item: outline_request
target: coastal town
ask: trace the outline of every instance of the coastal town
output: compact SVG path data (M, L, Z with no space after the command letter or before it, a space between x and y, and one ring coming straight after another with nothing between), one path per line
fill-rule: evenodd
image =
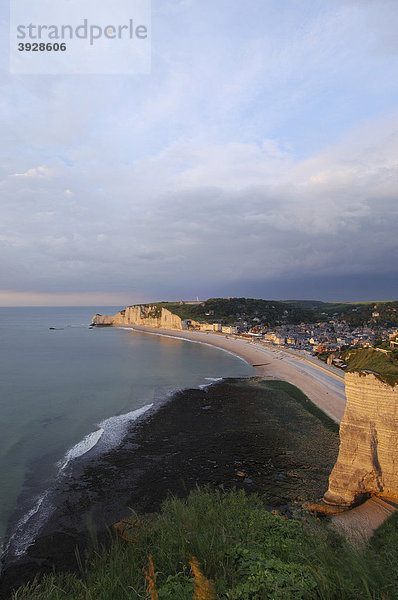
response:
M335 352L339 352L351 347L358 348L372 348L380 346L379 350L383 352L398 348L398 327L394 326L388 327L380 316L378 306L374 305L368 322L356 325L337 313L333 314L328 317L326 313L322 313L322 320L314 321L303 321L299 323L291 323L289 317L289 308L285 309L279 319L279 323L270 327L261 317L257 311L245 313L235 313L236 321L232 324L226 324L222 319L214 322L198 322L189 320L185 321L187 329L232 335L271 345L309 351L315 355L322 355ZM214 311L209 310L204 314L209 319L214 316ZM395 308L390 309L395 312Z
M374 349L387 355L396 354L398 350L398 302L351 304L337 304L312 301L273 301L258 299L229 297L190 301L162 302L145 305L132 305L113 316L94 315L92 325L104 326L117 325L128 326L132 324L160 328L204 333L250 341L264 347L304 351L342 369L346 369L345 354L350 349Z
M387 341L391 348L398 348L398 330L394 328L385 328L381 326L365 326L352 328L348 324L333 320L326 323L321 322L315 323L303 323L296 325L277 326L270 330L264 330L258 326L251 327L248 332L243 332L239 335L257 337L266 342L280 346L287 346L293 348L308 350L321 354L327 352L340 351L350 347L357 347L370 348Z

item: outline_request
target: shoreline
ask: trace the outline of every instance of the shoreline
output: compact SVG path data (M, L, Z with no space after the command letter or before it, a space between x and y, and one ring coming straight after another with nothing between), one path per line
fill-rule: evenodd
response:
M235 355L255 368L257 376L243 380L225 380L197 389L179 391L164 406L137 425L133 425L121 445L98 458L84 457L76 466L71 481L58 485L55 500L56 510L43 527L21 562L5 564L5 586L22 583L41 570L46 571L54 565L61 570L73 569L76 545L83 549L87 544L86 522L92 518L102 536L109 525L126 515L122 506L132 506L139 512L158 510L160 501L171 492L184 497L194 486L205 484L242 487L248 491L262 491L277 484L281 498L290 489L308 476L307 471L300 472L300 463L312 464L317 474L309 487L318 493L325 487L333 459L325 470L325 465L315 467L319 453L310 458L309 448L325 443L311 438L317 427L324 428L308 407L302 405L294 399L294 410L270 419L274 434L266 433L271 412L282 408L269 405L265 414L256 400L249 412L245 400L249 395L249 388L266 386L261 392L278 398L286 393L290 403L293 398L286 389L278 389L278 382L293 384L337 424L344 409L343 379L317 365L276 349L262 348L251 342L234 339L228 336L136 326L119 327L143 334L162 336L208 345ZM304 462L293 444L289 452L292 468L274 467L285 453L285 436L289 437L301 421L303 426L298 437L310 439L300 443L306 457ZM191 431L179 453L182 458L175 459L175 444L179 445L182 431L172 434L174 441L169 443L169 431L184 427ZM254 463L269 470L269 456L272 456L272 482L269 473L261 471L259 486L250 472ZM259 422L259 413L265 417L258 436L244 429L245 420L250 419L255 428ZM228 389L238 387L240 408L232 404ZM206 404L212 396L219 396L223 396L212 419L212 403ZM314 499L310 490L301 489L297 498L309 500ZM241 479L235 475L237 469L250 474ZM203 424L203 432L193 433L199 421ZM170 415L165 431L161 416ZM140 449L148 445L146 437L149 441L149 456ZM215 444L214 438L218 439L217 451L207 450ZM166 476L160 476L158 462L162 465ZM282 452L273 457L274 448L279 446ZM276 387L266 388L267 380L275 383ZM231 428L229 413L231 408L234 421ZM144 431L145 435L138 444L136 438ZM239 448L245 448L242 462ZM233 445L227 440L232 434L234 439ZM283 501L277 504L288 502L289 493ZM186 399L193 406L184 406ZM340 382L340 392L336 387Z
M164 335L214 346L239 356L255 367L258 374L264 381L273 380L290 383L298 388L325 415L333 420L339 426L345 410L346 402L344 372L306 356L300 351L294 351L276 347L265 347L254 342L241 340L224 334L219 334L166 330L162 329L153 331L149 327L133 326L136 330L147 334ZM381 499L372 497L359 506L354 507L342 515L333 517L334 522L346 532L361 531L366 537L370 537L374 532L397 508L393 508ZM267 356L267 362L262 364L252 362L264 360Z
M334 421L339 424L344 413L346 401L344 382L344 374L337 370L318 364L306 357L285 349L274 347L270 348L261 346L253 342L239 339L221 334L195 332L153 328L139 325L119 326L120 329L126 329L152 335L165 336L209 345L231 353L241 358L255 368L258 375L265 380L279 380L288 382L296 386L319 408Z
M108 527L130 514L129 506L140 514L158 511L162 502L171 493L179 497L186 497L191 489L204 485L227 490L236 487L264 495L269 509L288 510L297 502L312 501L321 496L326 489L329 473L338 452L338 436L296 399L293 390L254 377L221 380L202 389L195 388L176 392L169 401L132 426L119 446L98 457L86 455L74 465L71 475L57 484L54 498L55 510L21 560L6 564L0 582L0 598L8 598L9 590L33 578L38 572L73 571L77 569L74 547L79 547L82 556L90 543L86 525L95 526L100 541L105 543L109 540Z

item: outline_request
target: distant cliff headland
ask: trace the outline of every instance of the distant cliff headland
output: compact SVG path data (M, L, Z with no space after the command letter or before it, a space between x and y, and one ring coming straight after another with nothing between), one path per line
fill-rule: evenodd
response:
M98 326L116 326L143 325L156 328L166 328L180 330L187 328L180 317L163 307L156 305L137 305L133 306L129 306L125 309L120 311L112 316L95 314L92 320L92 324Z
M129 306L113 316L94 315L93 324L101 326L124 325L145 325L155 327L169 327L182 330L187 328L211 330L210 325L219 325L232 326L249 329L255 327L263 328L282 327L289 324L310 323L328 323L332 318L351 327L365 326L372 327L398 327L398 301L388 302L353 304L324 303L319 301L275 301L245 298L213 298L205 301L179 302L161 302Z
M158 328L165 328L181 330L189 329L207 331L222 331L225 326L225 333L231 332L231 328L246 329L261 323L265 328L288 322L297 323L315 318L313 311L291 303L241 298L222 299L218 298L204 301L181 302L165 302L149 304L132 305L112 316L94 315L92 324L100 326L143 325Z

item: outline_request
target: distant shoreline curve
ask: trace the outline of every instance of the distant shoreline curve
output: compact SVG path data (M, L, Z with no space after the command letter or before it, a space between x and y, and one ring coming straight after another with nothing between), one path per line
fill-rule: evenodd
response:
M230 335L155 328L138 325L121 326L116 327L143 333L179 339L209 345L228 352L244 360L255 368L259 376L265 379L284 380L298 387L317 406L328 416L339 424L344 413L346 401L344 385L344 375L311 361L302 355L296 354L274 347L266 348L249 341L237 339Z

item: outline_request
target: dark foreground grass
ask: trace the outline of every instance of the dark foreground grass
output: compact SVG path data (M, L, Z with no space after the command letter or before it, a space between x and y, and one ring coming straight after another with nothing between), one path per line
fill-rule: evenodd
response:
M319 522L302 515L289 520L266 511L260 498L254 495L247 497L243 491L222 492L203 489L192 492L186 500L171 499L165 502L157 518L150 525L137 529L135 543L114 538L109 550L100 550L93 541L91 556L80 557L81 575L67 574L47 576L39 583L34 583L14 593L14 600L99 600L150 599L143 568L148 569L149 556L152 556L157 578L156 584L159 600L180 600L205 599L245 600L284 599L288 600L321 599L348 600L373 599L388 600L398 598L398 520L394 518L388 522L372 544L361 550L352 547L323 522ZM215 582L215 596L195 592L190 563L195 556L206 578Z

